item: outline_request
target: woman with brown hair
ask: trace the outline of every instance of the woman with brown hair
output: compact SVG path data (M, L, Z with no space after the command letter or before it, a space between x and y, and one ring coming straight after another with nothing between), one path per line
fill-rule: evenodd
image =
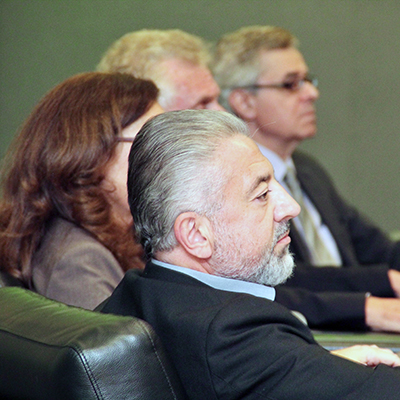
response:
M131 142L145 120L163 111L157 102L158 90L152 82L135 78L127 74L111 74L94 72L81 74L68 79L51 90L32 111L6 155L3 174L2 199L0 205L0 257L2 270L23 281L26 286L46 296L69 304L92 309L107 297L122 278L125 271L131 268L143 268L142 249L135 241L132 226L132 218L128 206L126 185L128 157Z

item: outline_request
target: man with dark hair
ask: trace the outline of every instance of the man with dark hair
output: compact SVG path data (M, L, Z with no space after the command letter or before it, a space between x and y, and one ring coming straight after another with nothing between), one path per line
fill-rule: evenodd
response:
M298 215L300 207L275 179L272 166L249 137L246 124L228 113L205 110L199 111L187 110L161 114L147 122L136 137L129 156L128 197L137 235L144 248L148 261L143 273L130 271L103 306L103 312L137 316L147 321L155 328L176 367L189 398L202 400L221 399L314 399L319 400L332 399L397 399L400 388L400 371L395 367L400 365L400 359L388 350L365 346L339 350L332 354L318 345L307 327L284 307L274 301L274 286L285 281L292 272L294 263L289 250L289 221Z

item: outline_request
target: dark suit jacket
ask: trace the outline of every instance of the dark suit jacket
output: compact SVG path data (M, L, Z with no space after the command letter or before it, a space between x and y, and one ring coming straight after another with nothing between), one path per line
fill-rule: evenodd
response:
M296 309L304 314L312 327L343 329L365 328L365 291L377 296L386 297L394 297L387 275L388 268L400 269L400 244L391 242L384 234L353 207L349 206L338 193L326 171L311 157L296 150L293 156L300 184L319 212L323 221L329 228L337 245L343 261L344 268L329 267L325 268L312 267L302 238L294 226L291 227L291 250L294 254L296 263L295 275L283 286L277 289L277 300L291 309Z
M155 328L177 369L189 398L195 400L229 399L320 400L398 399L400 391L400 370L381 365L374 369L357 364L332 355L316 344L308 328L278 303L245 294L235 293L214 289L184 274L166 269L149 263L142 275L130 270L102 308L103 312L137 316L147 321Z

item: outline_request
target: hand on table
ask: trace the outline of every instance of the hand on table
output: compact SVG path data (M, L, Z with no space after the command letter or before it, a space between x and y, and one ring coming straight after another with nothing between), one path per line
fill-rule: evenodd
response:
M363 364L371 367L375 367L379 364L385 364L394 367L400 366L400 360L399 356L392 351L388 349L383 349L378 347L374 345L357 345L337 350L331 351L332 354L345 358L351 361Z
M392 289L397 297L399 298L400 296L400 273L399 271L390 269L388 272L388 276Z
M371 296L366 298L365 305L365 321L367 326L376 331L400 332L400 299L394 298L382 298Z

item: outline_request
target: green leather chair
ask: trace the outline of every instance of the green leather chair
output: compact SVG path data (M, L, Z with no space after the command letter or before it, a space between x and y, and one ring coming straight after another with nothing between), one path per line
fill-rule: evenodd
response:
M69 306L46 298L31 291L18 287L1 287L0 292L0 399L63 400L123 400L178 400L186 398L173 366L169 362L159 339L151 327L145 322L137 318L109 315Z

